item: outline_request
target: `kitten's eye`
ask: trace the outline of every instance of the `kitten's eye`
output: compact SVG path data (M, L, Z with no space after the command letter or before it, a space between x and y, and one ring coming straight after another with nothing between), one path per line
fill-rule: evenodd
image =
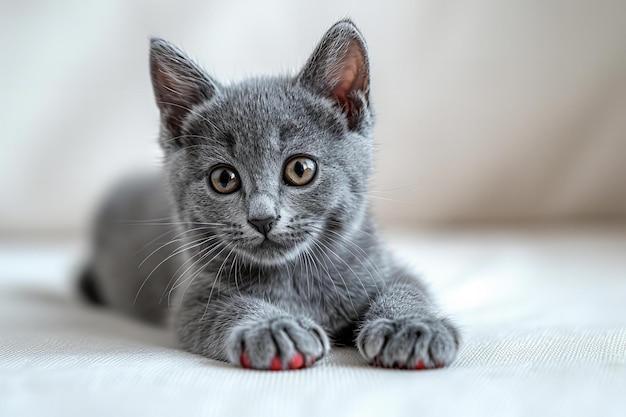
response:
M317 169L315 161L305 156L297 156L288 161L284 170L284 179L289 185L300 186L308 184L314 177Z
M239 189L240 185L240 180L238 175L234 168L225 165L221 165L212 170L209 177L209 182L213 189L219 193L228 194L226 193L231 193Z

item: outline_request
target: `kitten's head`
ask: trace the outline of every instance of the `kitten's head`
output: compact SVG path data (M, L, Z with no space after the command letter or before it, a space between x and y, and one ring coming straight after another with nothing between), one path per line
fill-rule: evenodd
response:
M371 166L373 117L369 102L369 68L365 40L351 21L342 20L329 29L299 74L293 77L256 78L226 86L215 81L181 51L164 40L153 39L151 46L151 73L157 104L161 112L161 143L166 155L166 168L171 194L181 220L211 236L206 251L235 252L251 263L275 265L294 258L307 248L328 246L334 235L358 227L366 212L366 192Z

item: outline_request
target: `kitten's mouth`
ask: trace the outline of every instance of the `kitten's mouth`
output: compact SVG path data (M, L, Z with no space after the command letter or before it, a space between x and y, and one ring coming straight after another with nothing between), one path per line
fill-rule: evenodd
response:
M266 237L259 245L258 243L258 248L262 249L263 250L276 250L282 248L282 245L279 244Z
M269 266L281 264L296 257L298 252L298 249L303 242L297 243L293 242L289 242L289 244L278 242L266 236L260 243L253 244L249 246L240 248L238 251L255 263Z

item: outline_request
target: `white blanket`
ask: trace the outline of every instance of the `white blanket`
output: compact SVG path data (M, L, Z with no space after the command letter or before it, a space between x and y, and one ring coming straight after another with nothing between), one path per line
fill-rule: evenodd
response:
M626 416L626 227L598 229L425 233L394 233L390 240L403 257L421 268L441 303L464 328L464 342L458 359L450 368L431 371L386 370L369 367L353 349L334 349L330 357L311 369L281 372L243 370L181 351L169 333L81 303L72 292L70 272L79 258L77 245L20 245L5 243L0 250L0 416L184 416L207 415L234 416L428 416L541 416Z

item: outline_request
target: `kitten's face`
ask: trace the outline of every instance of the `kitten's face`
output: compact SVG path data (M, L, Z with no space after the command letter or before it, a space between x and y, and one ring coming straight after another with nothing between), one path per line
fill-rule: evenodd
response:
M370 173L372 117L368 102L369 78L365 45L357 29L349 22L340 22L329 30L301 73L295 78L258 78L228 87L220 86L176 48L162 40L154 40L151 53L153 83L162 118L161 143L165 151L171 192L181 219L210 237L208 243L215 253L236 254L255 264L276 265L295 258L308 248L322 249L332 245L331 239L344 229L356 226L366 212L365 194Z
M210 230L226 248L256 263L275 264L296 257L306 247L330 245L328 241L318 239L323 228L338 230L363 215L364 200L370 169L371 139L349 129L343 115L332 105L284 79L267 79L250 81L227 89L195 110L182 129L182 135L187 135L188 142L185 148L170 157L172 189L177 190L178 207L185 220L195 223L210 223ZM266 236L248 220L275 218Z

